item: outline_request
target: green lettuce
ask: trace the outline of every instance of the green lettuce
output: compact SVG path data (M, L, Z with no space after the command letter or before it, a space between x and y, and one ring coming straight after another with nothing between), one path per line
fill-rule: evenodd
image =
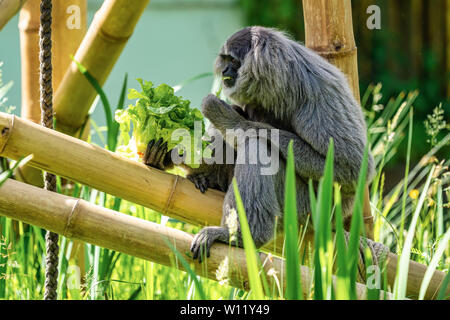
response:
M194 123L198 120L201 124L201 134L198 138L204 135L205 126L201 112L197 109L190 107L190 101L174 95L174 89L166 84L162 84L157 87L153 87L153 83L149 81L144 81L141 79L137 79L141 86L140 92L135 89L130 89L128 96L130 100L137 99L135 105L131 105L126 109L116 111L115 116L115 120L120 124L120 134L122 145L118 147L118 152L136 160L144 155L148 142L154 139L158 141L161 137L163 142L167 142L169 152L176 146L180 144L187 148L191 148L191 163L193 163L195 154L200 155L205 146L201 139L194 139ZM177 129L186 129L190 136L190 139L172 140L172 134Z

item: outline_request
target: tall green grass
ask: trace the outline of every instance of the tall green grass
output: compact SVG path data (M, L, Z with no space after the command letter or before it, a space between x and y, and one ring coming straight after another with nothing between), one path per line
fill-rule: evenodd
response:
M269 298L274 299L355 299L357 251L359 247L358 235L362 232L362 173L358 185L351 231L347 245L343 230L341 198L339 187L333 180L333 145L331 141L326 162L326 169L317 191L310 182L310 193L312 218L315 229L316 247L301 253L303 257L311 256L310 265L313 269L314 284L302 292L300 264L307 262L299 258L298 252L302 239L299 229L304 231L305 225L295 226L296 198L291 149L287 160L284 215L285 235L285 269L282 275L264 275L257 251L251 244L244 245L248 259L248 274L252 276L250 293L218 282L200 277L192 271L184 272L176 268L186 262L175 254L172 267L167 267L85 243L85 272L77 288L77 267L81 266L73 252L73 241L61 236L60 271L58 297L62 299L233 299L237 300ZM449 158L439 161L436 157L450 141L450 133L446 130L417 165L410 164L411 170L405 170L404 178L391 190L385 190L385 168L407 136L408 157L414 149L414 137L411 129L412 107L418 93L402 94L390 100L386 106L379 105L381 86L371 86L363 97L369 127L368 136L377 166L377 172L371 188L371 202L376 221L375 237L401 255L395 288L381 287L396 294L397 300L405 297L407 258L429 265L419 297L423 298L434 270L448 271L450 261L448 200L450 195L448 170ZM42 299L44 282L45 233L41 229L0 217L0 299ZM63 188L58 180L58 191L77 198L82 198L95 204L137 217L193 233L198 231L199 227L176 221L147 208L116 198L88 187L75 183L71 189ZM114 151L114 132L112 122L107 122L105 147ZM277 285L273 291L266 290L265 277L272 277L280 282L285 277L288 286ZM2 160L1 180L12 175L12 168ZM436 296L441 299L448 298L442 289ZM104 103L105 117L112 119L112 108L110 117ZM378 298L376 292L368 293L368 298ZM417 199L409 196L415 189L418 193ZM334 237L331 232L333 223L336 230ZM448 274L444 282L448 285L450 278ZM103 128L98 128L97 133L102 134ZM251 240L246 232L247 243ZM334 282L331 274L336 274Z
M286 181L285 192L284 215L285 246L286 262L286 289L285 298L291 300L299 300L303 299L299 255L298 238L299 240L298 229L297 199L296 184L296 179L294 159L293 142L291 141L288 148L288 156L286 168Z

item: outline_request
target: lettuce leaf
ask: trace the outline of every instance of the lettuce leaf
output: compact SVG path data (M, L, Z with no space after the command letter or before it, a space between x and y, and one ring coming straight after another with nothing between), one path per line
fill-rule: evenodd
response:
M191 163L193 162L195 153L198 155L203 152L205 145L202 141L195 141L194 136L194 125L196 121L200 121L202 131L200 137L204 135L205 126L201 112L197 109L190 107L190 101L174 95L174 89L166 84L162 84L157 87L153 87L153 83L149 81L145 81L141 79L137 79L141 87L141 91L134 89L129 89L128 99L132 100L137 99L135 105L129 105L127 109L121 110L117 110L115 114L115 120L120 124L120 137L122 145L118 148L118 152L125 154L128 158L138 159L144 155L148 142L154 139L158 141L161 137L163 141L168 143L168 152L180 143L186 148L191 148ZM185 129L189 134L191 138L173 142L172 137L173 132L178 129Z

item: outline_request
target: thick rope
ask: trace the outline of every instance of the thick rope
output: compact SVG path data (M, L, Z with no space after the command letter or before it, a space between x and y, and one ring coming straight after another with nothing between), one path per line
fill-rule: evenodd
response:
M41 124L47 128L53 129L53 109L52 66L52 44L51 35L52 13L52 0L41 0L40 11L41 15L40 20L40 96L41 118ZM58 235L47 230L46 237L46 259L45 286L44 300L57 300L58 263L58 255L59 251L58 242ZM44 176L44 186L45 190L56 191L56 176L45 171Z

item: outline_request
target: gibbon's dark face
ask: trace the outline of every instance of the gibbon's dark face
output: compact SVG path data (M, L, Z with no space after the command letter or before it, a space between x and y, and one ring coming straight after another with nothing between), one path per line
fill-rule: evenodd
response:
M226 42L222 48L216 61L215 69L217 75L221 76L225 87L230 88L234 86L238 77L238 71L242 64L246 54L251 50L251 36L250 27L247 27L233 34Z
M222 71L221 72L223 83L226 87L230 87L234 86L235 83L238 75L238 69L240 68L241 64L240 60L234 57L230 54L226 55L227 54L221 54L220 57L222 61L223 65Z

